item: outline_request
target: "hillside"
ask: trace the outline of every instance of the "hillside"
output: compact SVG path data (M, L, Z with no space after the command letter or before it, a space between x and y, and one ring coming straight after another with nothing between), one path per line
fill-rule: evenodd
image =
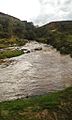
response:
M38 41L46 43L51 45L56 48L58 49L56 50L58 50L63 54L70 54L72 57L72 21L59 21L55 22L52 22L41 27L37 28L37 34L38 40L37 38Z
M32 22L22 21L16 18L6 14L0 12L0 48L4 48L8 46L14 46L15 44L20 45L24 45L25 43L24 44L25 39L30 40L38 40L36 41L41 42L49 44L56 48L56 49L60 51L60 53L65 54L70 54L72 57L72 21L62 21L52 22L43 26L36 28L33 24Z
M0 38L9 38L13 36L21 38L33 39L34 37L33 30L34 32L34 26L32 22L22 21L16 18L6 14L0 12Z
M48 29L53 31L57 30L61 32L65 32L66 33L67 32L72 33L72 21L55 21L57 22L52 22L42 27L44 27L48 26Z

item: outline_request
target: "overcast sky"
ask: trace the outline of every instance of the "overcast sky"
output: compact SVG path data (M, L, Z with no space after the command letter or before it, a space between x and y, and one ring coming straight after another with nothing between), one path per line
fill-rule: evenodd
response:
M72 20L72 0L0 0L0 12L4 12L5 13L16 17L22 20L25 20L34 22L35 25L42 25L52 21L65 20Z

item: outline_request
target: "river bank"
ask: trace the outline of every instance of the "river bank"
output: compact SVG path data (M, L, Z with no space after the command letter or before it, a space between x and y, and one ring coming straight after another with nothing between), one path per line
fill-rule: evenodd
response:
M5 102L1 102L0 105L0 119L3 120L72 120L72 87L59 92L54 92L47 95L40 96L36 96L18 100L14 100Z

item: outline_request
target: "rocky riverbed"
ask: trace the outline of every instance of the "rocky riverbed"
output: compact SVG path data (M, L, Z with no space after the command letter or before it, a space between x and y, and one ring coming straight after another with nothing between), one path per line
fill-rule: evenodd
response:
M35 42L32 42L28 43L24 46L18 49L20 49L25 50L23 51L27 53L20 56L8 59L6 59L4 63L0 65L0 101L11 100L9 99L14 99L31 96L34 95L40 95L57 90L59 90L63 89L72 85L72 57L71 59L69 55L63 56L65 55L60 55L60 53L55 50L57 49L53 49L53 47L48 45Z

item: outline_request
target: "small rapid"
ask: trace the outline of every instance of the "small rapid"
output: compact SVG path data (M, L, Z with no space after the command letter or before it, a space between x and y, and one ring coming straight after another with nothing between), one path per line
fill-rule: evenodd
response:
M30 53L27 53L17 57L12 57L14 58L7 59L7 62L8 63L8 61L12 61L11 63L9 62L9 64L6 64L5 63L0 65L0 101L2 101L14 99L23 98L27 96L40 95L48 93L53 91L60 90L61 90L72 85L72 57L71 59L69 55L62 55L58 52L51 46L44 44L35 42L32 42L28 43L20 49L29 49ZM39 47L43 49L41 50L36 51L35 49Z

